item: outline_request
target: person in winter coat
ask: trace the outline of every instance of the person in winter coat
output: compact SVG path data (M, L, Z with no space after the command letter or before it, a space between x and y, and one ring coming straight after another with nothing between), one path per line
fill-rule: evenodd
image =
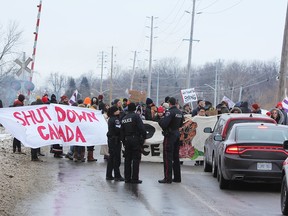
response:
M145 116L145 120L153 120L155 116L155 114L157 111L157 109L154 103L153 104L153 100L149 98L147 98L146 101L146 107Z
M157 112L153 121L159 122L161 118L162 119L163 118L165 113L165 109L161 106L159 106L157 110Z
M108 130L107 134L109 151L109 155L110 155L107 163L106 176L106 180L124 181L124 179L121 175L120 171L121 157L121 151L122 147L121 138L121 123L119 118L120 110L116 108L118 107L113 106L112 107L108 109ZM114 178L112 174L112 173L114 170Z
M39 148L31 148L31 160L34 161L42 161L37 157L40 156L45 156L45 155L41 153L41 149ZM37 96L35 101L32 102L31 105L40 105L44 104L43 99L44 97L44 101L48 102L46 101L47 99L48 98L43 96L42 98L42 100L40 96Z
M146 137L146 131L142 120L139 115L135 113L136 109L135 103L130 103L128 106L128 112L123 118L121 122L121 138L125 147L125 151L124 155L125 159L124 173L125 177L125 183L140 184L143 182L139 178L139 167L141 159L141 150L143 147Z
M100 111L101 109L103 115L105 109L105 105L103 101L103 97L104 99L103 95L99 95L98 98L98 107Z
M251 113L251 111L248 106L248 102L246 101L244 101L240 106L240 108L243 114L244 113Z
M284 120L283 118L283 123L281 124L286 125L288 124L288 120L287 113L284 109L282 103L283 102L278 102L276 106L276 108L277 108L282 112L283 116Z
M235 107L235 106L231 109L230 113L242 113L242 111L239 107Z
M21 144L20 140L19 140L14 137L13 142L13 153L16 153L16 148L17 150L18 153L22 153L21 150ZM18 99L14 101L13 106L13 107L24 106L24 104L25 96L21 94L19 94ZM36 155L37 157L37 154Z
M250 111L253 113L261 114L261 110L260 106L256 103L255 103L251 105L252 110Z
M51 144L50 153L54 153L54 157L57 158L62 158L63 152L63 146L62 146L59 144L53 144L52 146ZM51 95L50 103L58 104L56 103L58 103L56 97L56 95L54 94Z
M277 124L283 124L284 122L284 116L282 112L278 109L277 108L273 108L273 110L272 108L270 112L271 116L269 116L277 122Z
M95 159L93 154L94 150L94 146L87 146L87 161L89 162L93 162L98 160L96 159ZM90 109L95 109L96 111L98 107L97 103L98 105L98 99L95 97L93 97L91 101L91 104Z
M50 103L52 103L57 104L58 102L56 98L56 95L54 94L51 95Z
M165 112L165 116L158 123L161 128L162 128L164 137L163 144L163 149L164 179L157 181L160 183L167 183L169 184L173 182L181 183L181 173L180 166L179 153L180 137L179 128L183 125L184 117L182 113L176 106L176 99L170 96L169 103L170 109ZM174 178L172 178L172 173L174 174Z

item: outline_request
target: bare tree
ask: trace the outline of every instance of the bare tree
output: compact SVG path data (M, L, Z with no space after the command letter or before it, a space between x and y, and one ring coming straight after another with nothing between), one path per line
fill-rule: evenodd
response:
M16 54L15 49L19 44L22 32L18 30L18 26L14 21L12 24L11 22L5 31L1 25L0 28L0 76L1 80L5 75L11 74L9 73L13 72L13 68L14 64L11 63L14 59Z
M64 92L66 85L66 80L67 80L65 76L63 75L59 75L59 73L55 73L57 72L53 73L50 73L50 75L48 79L48 83L52 86L53 92L56 96L58 98L60 97L62 89Z

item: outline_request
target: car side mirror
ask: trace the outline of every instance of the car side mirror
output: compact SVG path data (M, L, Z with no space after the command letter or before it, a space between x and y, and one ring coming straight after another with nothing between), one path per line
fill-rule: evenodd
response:
M206 128L205 127L203 131L205 132L203 133L212 133L213 131L211 127L207 127Z
M223 137L219 134L218 134L214 136L214 140L217 141L223 141Z
M283 143L283 148L286 150L288 150L288 140L285 140Z

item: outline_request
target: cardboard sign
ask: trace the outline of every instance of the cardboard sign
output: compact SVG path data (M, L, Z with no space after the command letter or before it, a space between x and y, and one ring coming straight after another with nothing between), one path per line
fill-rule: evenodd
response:
M141 102L145 103L146 101L146 99L147 95L145 91L129 90L129 100L132 102L136 103L139 102L137 103Z

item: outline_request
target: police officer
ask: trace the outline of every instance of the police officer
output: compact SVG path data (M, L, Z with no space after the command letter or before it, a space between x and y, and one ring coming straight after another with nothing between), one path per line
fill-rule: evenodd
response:
M135 103L130 103L128 106L128 113L122 118L121 125L123 143L125 147L125 151L124 155L125 159L124 173L125 177L125 183L131 183L138 184L142 183L142 180L139 180L139 167L141 159L141 153L142 147L146 138L146 131L143 124L142 120L139 115L135 113L136 107Z
M106 172L106 180L124 181L124 178L121 176L119 166L120 168L121 160L121 151L122 145L120 140L121 126L120 120L119 117L120 111L116 106L112 106L112 107L108 109L108 118L109 116L108 125L108 130L107 135L108 139L109 155L110 155L108 160ZM114 171L114 178L112 175L113 169Z
M163 144L163 150L164 172L164 179L157 181L160 183L169 183L176 182L180 183L181 181L180 161L179 158L179 136L180 138L179 128L182 126L184 118L182 113L176 106L176 100L174 97L170 97L168 103L169 101L169 109L165 112L165 116L158 122L160 126L163 130L164 139ZM174 179L172 179L172 167L174 174Z

